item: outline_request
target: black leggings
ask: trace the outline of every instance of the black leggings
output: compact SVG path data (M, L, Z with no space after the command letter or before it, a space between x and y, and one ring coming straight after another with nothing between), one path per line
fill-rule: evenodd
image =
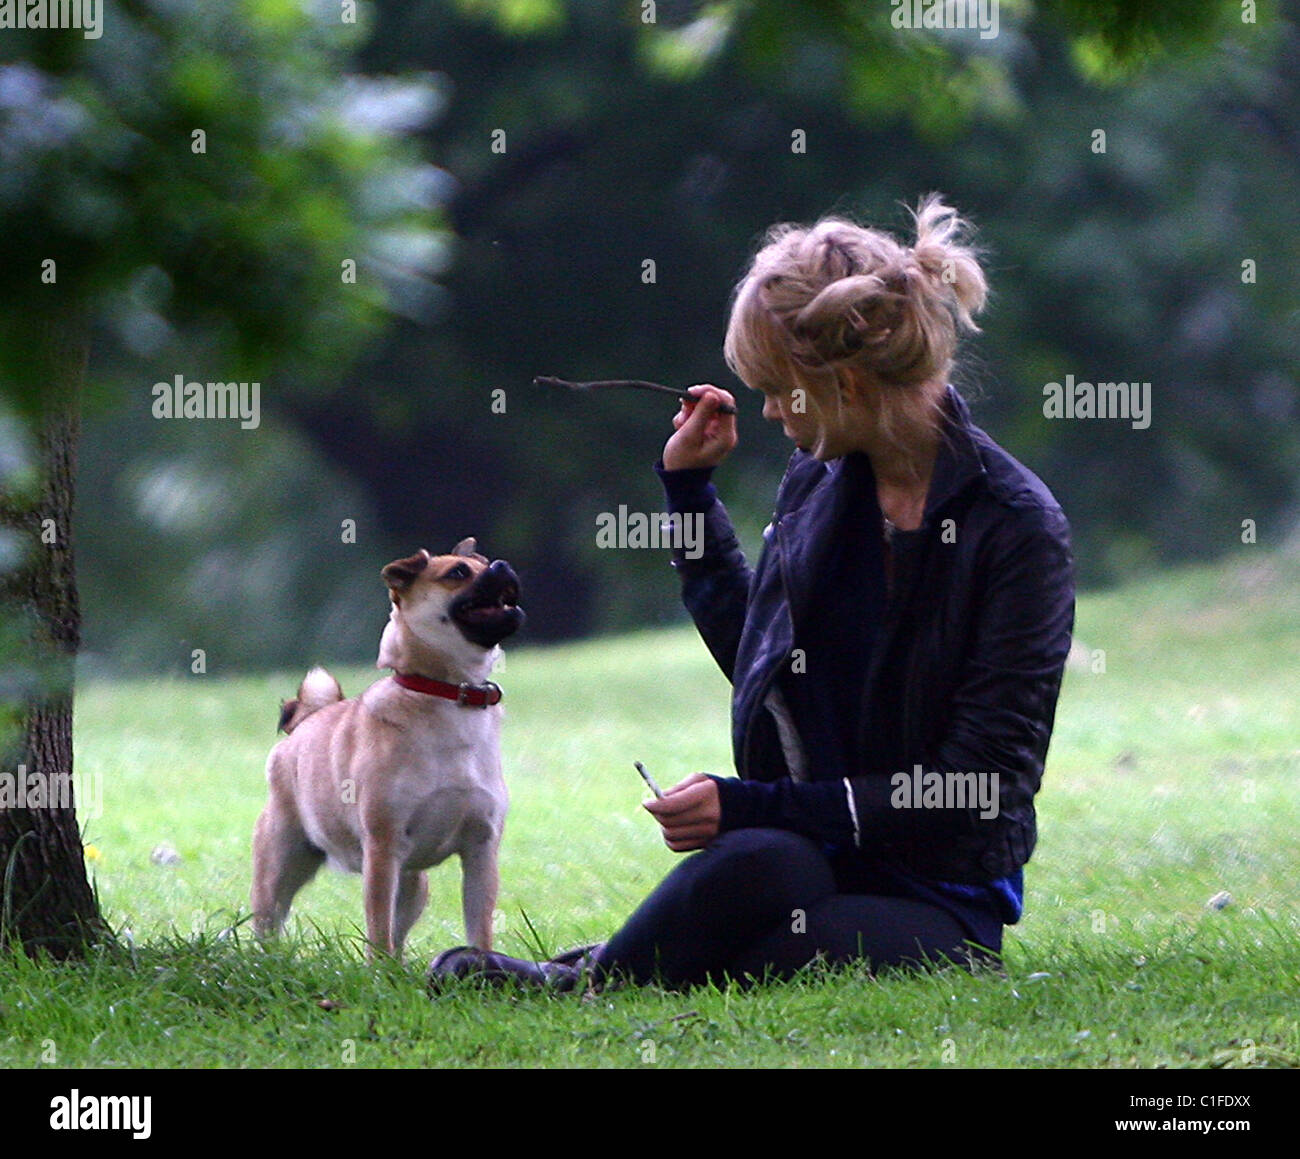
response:
M819 956L832 963L863 959L871 968L952 961L967 964L973 959L996 960L992 955L972 950L968 933L954 917L938 907L913 899L846 892L827 857L813 841L784 830L756 828L728 831L676 867L597 954L598 967L639 984L657 981L670 986L685 986L725 977L787 977Z

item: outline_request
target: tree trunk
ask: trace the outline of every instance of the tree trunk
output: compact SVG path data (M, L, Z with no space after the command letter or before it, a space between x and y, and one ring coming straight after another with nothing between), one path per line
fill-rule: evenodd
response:
M37 493L23 502L6 497L0 510L5 524L24 535L31 552L21 569L8 578L11 603L19 604L31 627L31 662L37 678L20 705L21 722L10 745L0 780L0 943L17 942L30 956L42 951L58 959L82 956L90 944L109 936L88 880L72 791L74 662L80 639L80 617L74 565L72 527L80 398L88 351L88 332L83 324L62 319L48 323L42 348L47 372L38 435L40 480Z

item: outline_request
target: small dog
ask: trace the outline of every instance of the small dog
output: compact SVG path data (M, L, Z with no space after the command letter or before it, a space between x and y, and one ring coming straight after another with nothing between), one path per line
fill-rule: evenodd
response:
M498 880L497 857L508 801L499 752L501 690L487 679L500 655L499 644L523 624L518 577L505 561L488 562L469 537L448 555L433 557L425 550L382 568L392 604L376 666L395 670L354 699L345 700L337 681L320 667L306 674L296 698L282 705L280 728L288 734L270 753L266 769L271 794L254 832L252 904L255 932L264 938L282 929L294 897L325 861L363 876L364 909L370 950L400 957L405 938L427 903L427 869L458 853L461 860L464 919L470 944L490 951Z

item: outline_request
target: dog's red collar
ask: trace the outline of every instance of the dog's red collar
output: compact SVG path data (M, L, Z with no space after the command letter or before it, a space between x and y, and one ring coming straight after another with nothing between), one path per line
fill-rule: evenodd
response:
M415 691L455 701L462 706L477 707L488 707L500 702L503 695L501 688L491 681L478 685L466 683L457 684L425 677L417 674L394 673L394 679L400 686Z

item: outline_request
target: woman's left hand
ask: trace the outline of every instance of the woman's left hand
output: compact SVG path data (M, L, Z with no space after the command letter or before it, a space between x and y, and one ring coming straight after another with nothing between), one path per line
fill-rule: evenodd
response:
M644 806L660 823L665 843L675 852L684 852L703 848L718 834L721 812L718 788L712 778L702 773L694 773L666 791L663 797L645 802Z

